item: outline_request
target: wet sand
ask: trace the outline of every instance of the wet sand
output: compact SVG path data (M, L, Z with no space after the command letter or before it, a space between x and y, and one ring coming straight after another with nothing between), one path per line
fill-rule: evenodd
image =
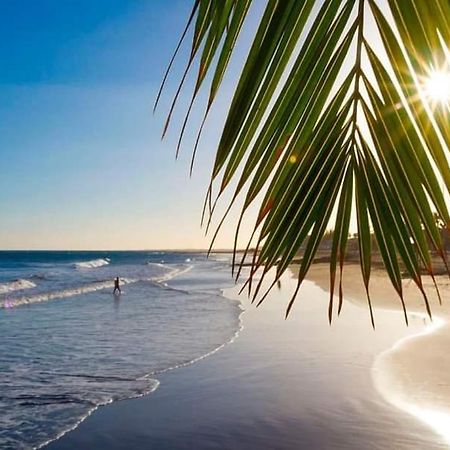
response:
M400 340L426 330L421 317L412 317L408 330L403 324L401 314L377 310L377 331L372 330L366 308L347 302L340 318L330 327L327 321L328 293L310 281L306 282L288 320L284 321L284 312L295 282L288 274L282 279L281 289L276 289L258 310L241 296L245 312L242 316L243 329L235 341L214 354L194 364L157 376L161 384L155 392L145 397L117 402L98 409L75 430L49 445L49 449L213 449L435 449L449 448L446 441L421 421L386 401L374 386L372 375L374 362ZM237 288L226 292L227 297L236 298Z
M430 324L422 333L397 342L392 348L382 353L377 359L373 368L374 382L384 397L395 405L413 414L431 426L450 442L450 354L448 350L450 346L450 281L448 276L437 276L436 280L442 297L442 305L440 305L432 280L425 276L423 280L433 315L433 322L430 323L421 292L411 280L403 280L404 293L409 317L421 317L424 322ZM387 276L383 271L375 269L371 277L370 288L371 299L375 309L375 322L379 310L386 309L401 311L401 303ZM367 308L367 301L359 266L355 264L345 266L343 282L345 298ZM317 264L312 267L309 278L325 290L329 290L329 268L327 264ZM345 314L345 304L342 312Z

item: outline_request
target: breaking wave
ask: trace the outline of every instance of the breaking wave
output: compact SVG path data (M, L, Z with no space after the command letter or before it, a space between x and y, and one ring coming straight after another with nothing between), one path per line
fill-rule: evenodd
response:
M99 258L101 259L96 259L88 261L75 263L75 267L79 269L88 269L101 267L109 264L110 262L108 258Z
M28 280L20 279L12 281L4 283L0 283L0 294L5 294L20 290L33 288L37 285Z
M7 299L0 303L0 309L5 308L12 308L20 306L67 298L75 296L94 292L114 288L114 281L110 280L98 281L88 284L71 288L45 292L35 293ZM179 275L190 271L193 267L192 265L186 267L169 269L168 267L161 264L154 264L167 270L166 274L147 278L120 278L120 283L122 286L138 282L149 282L164 288L169 288L165 282ZM36 287L35 284L26 280L17 280L22 282L28 288ZM4 285L11 285L16 282L4 283ZM5 293L13 291L11 290L2 292ZM0 290L3 285L0 284Z

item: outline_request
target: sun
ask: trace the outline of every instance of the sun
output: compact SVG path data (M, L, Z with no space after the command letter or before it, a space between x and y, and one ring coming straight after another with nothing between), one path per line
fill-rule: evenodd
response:
M426 96L431 102L436 103L450 103L450 71L440 70L434 70L429 73L428 77L424 81L424 92Z

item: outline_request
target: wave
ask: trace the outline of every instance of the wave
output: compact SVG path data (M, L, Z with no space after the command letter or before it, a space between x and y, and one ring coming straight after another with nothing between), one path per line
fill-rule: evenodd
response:
M70 289L48 292L6 300L0 306L0 308L10 308L30 304L38 303L57 299L61 299L83 294L85 294L101 290L114 287L114 282L112 281L95 282L91 284ZM128 284L136 280L121 279L122 284Z
M165 274L161 275L162 276L152 278L151 281L162 284L166 282L175 277L188 272L195 266L191 265L184 267L179 268L181 267L174 268L170 270ZM167 269L169 268L163 264L157 263L149 263L147 264L151 264Z
M9 299L0 304L0 309L5 308L12 308L20 306L67 298L79 295L91 293L97 291L108 289L113 289L114 285L113 280L95 282L91 284L68 289L41 293ZM187 267L170 269L166 266L156 263L156 265L163 267L169 272L158 277L133 279L135 278L120 278L121 285L125 285L135 283L140 281L153 283L163 288L169 288L166 283L169 280L192 269L192 265ZM34 283L29 282L26 280L18 280L25 283L29 283L31 287L35 287Z
M83 262L79 262L74 264L77 269L88 269L101 267L109 264L110 260L107 258L101 258L97 259Z
M13 281L4 283L0 283L0 294L4 294L9 293L20 290L26 289L30 289L36 287L36 284L28 280L23 279L19 279Z

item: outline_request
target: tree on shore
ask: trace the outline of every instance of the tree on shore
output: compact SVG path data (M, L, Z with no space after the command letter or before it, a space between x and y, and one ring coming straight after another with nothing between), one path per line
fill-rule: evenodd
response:
M342 273L351 221L356 223L360 264L373 324L369 289L371 269L371 237L373 233L387 273L402 303L407 318L403 297L401 267L407 272L423 295L427 312L431 313L421 276L422 267L434 279L431 251L437 253L448 269L440 228L448 228L450 221L446 200L450 186L449 150L450 146L450 1L444 0L267 0L238 80L218 144L204 211L207 225L224 191L232 189L232 199L227 213L239 198L243 204L236 230L236 247L242 219L258 201L258 214L244 255L235 256L233 264L239 277L243 260L251 253L250 275L246 283L255 301L262 302L269 291L261 292L262 281L272 268L276 268L273 287L305 242L298 278L298 286L287 308L288 314L327 229L333 229L330 257L330 288L329 321L333 316L335 283L339 283L338 313L342 306ZM193 153L194 158L200 137L230 61L240 43L239 37L257 3L250 0L196 0L174 58L188 35L192 39L188 63L167 118L165 134L181 89L188 74L194 72L195 86L178 142L177 154L191 113L202 88L209 91L204 116ZM262 275L257 282L251 282L257 272ZM172 59L162 85L162 89L172 65Z

